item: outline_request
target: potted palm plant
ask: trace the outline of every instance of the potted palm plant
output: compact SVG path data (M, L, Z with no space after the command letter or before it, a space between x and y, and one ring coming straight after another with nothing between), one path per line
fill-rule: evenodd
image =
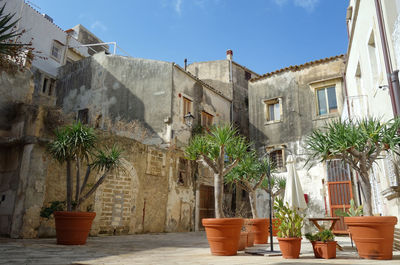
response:
M287 203L285 205L281 199L276 199L274 206L275 214L280 223L279 230L277 234L277 238L279 242L280 249L284 258L289 259L295 259L299 257L301 246L301 230L304 224L304 219L296 210L289 207Z
M327 229L322 230L316 233L317 234L306 233L305 236L312 244L314 253L315 258L320 258L329 259L336 258L336 242L334 239L335 237L331 230Z
M70 245L85 244L94 218L96 214L93 212L83 212L79 210L83 202L89 198L104 181L108 174L115 169L120 168L121 152L115 145L111 148L104 151L96 149L98 140L93 129L85 126L78 122L72 125L68 125L56 130L55 134L56 138L48 146L47 150L50 155L61 164L66 164L66 201L61 203L53 202L49 207L42 209L41 216L46 217L54 213L56 227L57 243ZM89 174L95 170L101 173L100 177L92 186L88 187ZM76 169L75 180L75 191L73 187L72 166L74 164ZM87 165L83 179L81 179L81 165ZM66 205L66 211L63 210L63 205Z
M392 255L394 232L394 226L397 222L396 216L372 216L372 196L369 172L378 159L384 158L383 154L391 151L398 155L400 141L400 137L398 133L400 126L400 119L395 119L385 122L379 120L374 118L367 119L343 121L337 120L328 124L323 128L314 130L311 135L306 138L306 148L309 153L309 161L312 159L318 159L322 162L334 158L341 159L359 174L362 191L364 216L350 217L345 217L344 220L348 227L356 244L360 257L372 259L392 259Z
M247 153L243 159L239 163L229 174L225 176L225 181L228 183L234 183L249 194L249 198L251 209L253 219L249 219L245 220L246 230L251 233L254 233L254 244L266 244L268 241L268 218L259 218L256 202L256 195L257 189L261 188L262 185L267 176L271 176L271 173L275 171L275 167L268 158L266 158L259 160L254 150Z
M185 150L186 157L191 160L195 160L203 165L211 171L214 175L214 190L215 218L210 218L202 219L202 223L206 230L208 240L210 245L212 255L234 255L237 253L240 233L243 223L243 218L224 218L223 207L223 199L224 177L231 172L232 169L236 167L241 159L246 153L249 146L245 138L238 135L238 131L230 125L213 127L208 134L198 135L194 136Z

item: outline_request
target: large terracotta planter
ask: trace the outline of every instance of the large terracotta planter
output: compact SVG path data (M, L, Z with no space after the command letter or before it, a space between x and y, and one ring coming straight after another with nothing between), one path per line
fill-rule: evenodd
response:
M54 213L56 230L57 244L70 245L81 245L85 244L91 228L93 219L95 218L96 214L95 212L76 212L56 211Z
M248 232L247 243L247 247L251 247L254 246L254 240L255 236L254 232L250 231Z
M246 222L246 227L247 231L251 231L254 232L254 244L267 244L268 242L269 228L268 224L268 219L264 218L259 218L255 219L247 219Z
M236 255L237 253L240 236L241 228L243 224L244 220L241 218L206 218L202 219L202 223L205 228L212 255L227 256Z
M283 258L288 259L295 259L299 258L300 251L301 247L301 242L302 238L279 238L278 236L279 245Z
M314 241L316 242L311 242L312 244L315 258L320 258L329 259L336 258L336 241L323 242L321 241Z
M243 230L240 234L240 238L238 248L239 251L244 250L247 246L248 236L248 232L243 232Z
M272 234L273 236L277 236L277 234L279 230L279 226L281 222L278 220L280 219L274 218L272 220ZM268 219L268 227L270 227L269 221L271 220L268 217L267 221Z
M361 217L345 217L344 220L357 247L358 253L361 258L385 260L392 259L392 255L394 234L394 227L397 222L397 218L394 216L365 216Z

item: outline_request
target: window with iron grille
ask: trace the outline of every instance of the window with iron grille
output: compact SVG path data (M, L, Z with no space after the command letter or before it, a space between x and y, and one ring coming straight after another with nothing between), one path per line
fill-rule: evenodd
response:
M280 169L284 168L283 150L275 150L270 153L270 159L273 164L275 164L278 169Z

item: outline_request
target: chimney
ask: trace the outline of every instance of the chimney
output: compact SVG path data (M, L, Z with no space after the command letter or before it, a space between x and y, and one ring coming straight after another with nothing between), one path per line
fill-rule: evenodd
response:
M233 55L233 51L230 49L229 48L226 52L227 60L232 60Z
M185 58L184 61L184 69L186 72L187 68L187 58Z

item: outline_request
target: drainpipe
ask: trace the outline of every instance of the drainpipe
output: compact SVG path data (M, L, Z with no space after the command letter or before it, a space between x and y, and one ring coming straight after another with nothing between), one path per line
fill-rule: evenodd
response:
M343 80L344 91L345 93L345 97L347 105L348 117L349 121L351 119L350 106L350 104L348 94L347 85L346 76L346 72L344 71L342 76ZM347 61L347 58L346 59Z
M400 110L400 106L399 91L398 92L399 86L398 71L394 71L392 74L392 67L388 48L385 28L383 19L382 14L382 10L381 5L379 0L375 0L376 11L381 41L386 72L388 82L389 90L393 112L394 117L398 116Z
M232 87L232 94L231 111L231 124L233 124L234 120L234 106L233 89L233 76L232 63L233 51L230 49L229 48L226 52L227 60L229 60L229 83L231 83Z

